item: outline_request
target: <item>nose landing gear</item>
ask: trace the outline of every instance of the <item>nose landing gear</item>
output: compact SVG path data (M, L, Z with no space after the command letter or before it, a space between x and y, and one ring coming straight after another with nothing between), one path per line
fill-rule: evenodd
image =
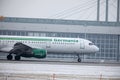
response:
M80 62L81 62L81 58L80 58L79 54L77 54L78 58L77 61Z
M81 62L81 58L78 58L78 62Z

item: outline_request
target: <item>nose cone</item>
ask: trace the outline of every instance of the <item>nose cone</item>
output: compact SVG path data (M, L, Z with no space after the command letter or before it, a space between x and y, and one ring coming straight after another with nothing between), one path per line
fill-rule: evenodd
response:
M95 52L98 52L99 50L99 49L96 45L94 48Z
M87 51L89 52L87 53L95 53L99 51L99 48L95 45L92 46L91 45Z

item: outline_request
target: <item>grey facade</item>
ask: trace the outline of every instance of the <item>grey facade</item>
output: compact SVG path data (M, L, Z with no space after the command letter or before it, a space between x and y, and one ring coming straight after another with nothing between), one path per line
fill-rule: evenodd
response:
M120 60L120 22L111 22L93 21L88 21L70 20L65 20L49 19L45 19L27 18L23 18L9 17L5 17L4 19L0 21L0 35L6 35L29 36L40 36L57 37L64 37L81 38L85 38L94 42L100 49L100 50L98 53L94 54L81 54L81 58L85 61L86 60L103 60L112 61L116 61L116 62ZM58 58L67 58L65 59L71 58L75 58L78 56L69 54L70 55L62 54L58 54L52 55L53 54L47 56L53 58L53 57Z

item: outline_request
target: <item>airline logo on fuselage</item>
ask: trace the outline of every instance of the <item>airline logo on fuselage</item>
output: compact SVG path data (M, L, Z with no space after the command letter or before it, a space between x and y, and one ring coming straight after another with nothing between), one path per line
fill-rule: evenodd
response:
M78 43L79 40L73 39L67 39L53 38L54 39L50 38L25 38L21 37L23 38L19 37L0 37L0 40L22 40L35 41L45 41L46 42L47 41L52 42L50 41L59 42L67 42Z
M54 39L55 42L78 42L78 40L74 40L64 39Z

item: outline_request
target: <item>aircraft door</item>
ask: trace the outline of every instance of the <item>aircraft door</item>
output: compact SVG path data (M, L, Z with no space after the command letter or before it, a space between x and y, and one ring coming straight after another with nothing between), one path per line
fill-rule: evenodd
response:
M51 42L47 42L46 44L46 48L51 48Z
M80 40L80 49L84 49L85 47L85 45L84 40Z

